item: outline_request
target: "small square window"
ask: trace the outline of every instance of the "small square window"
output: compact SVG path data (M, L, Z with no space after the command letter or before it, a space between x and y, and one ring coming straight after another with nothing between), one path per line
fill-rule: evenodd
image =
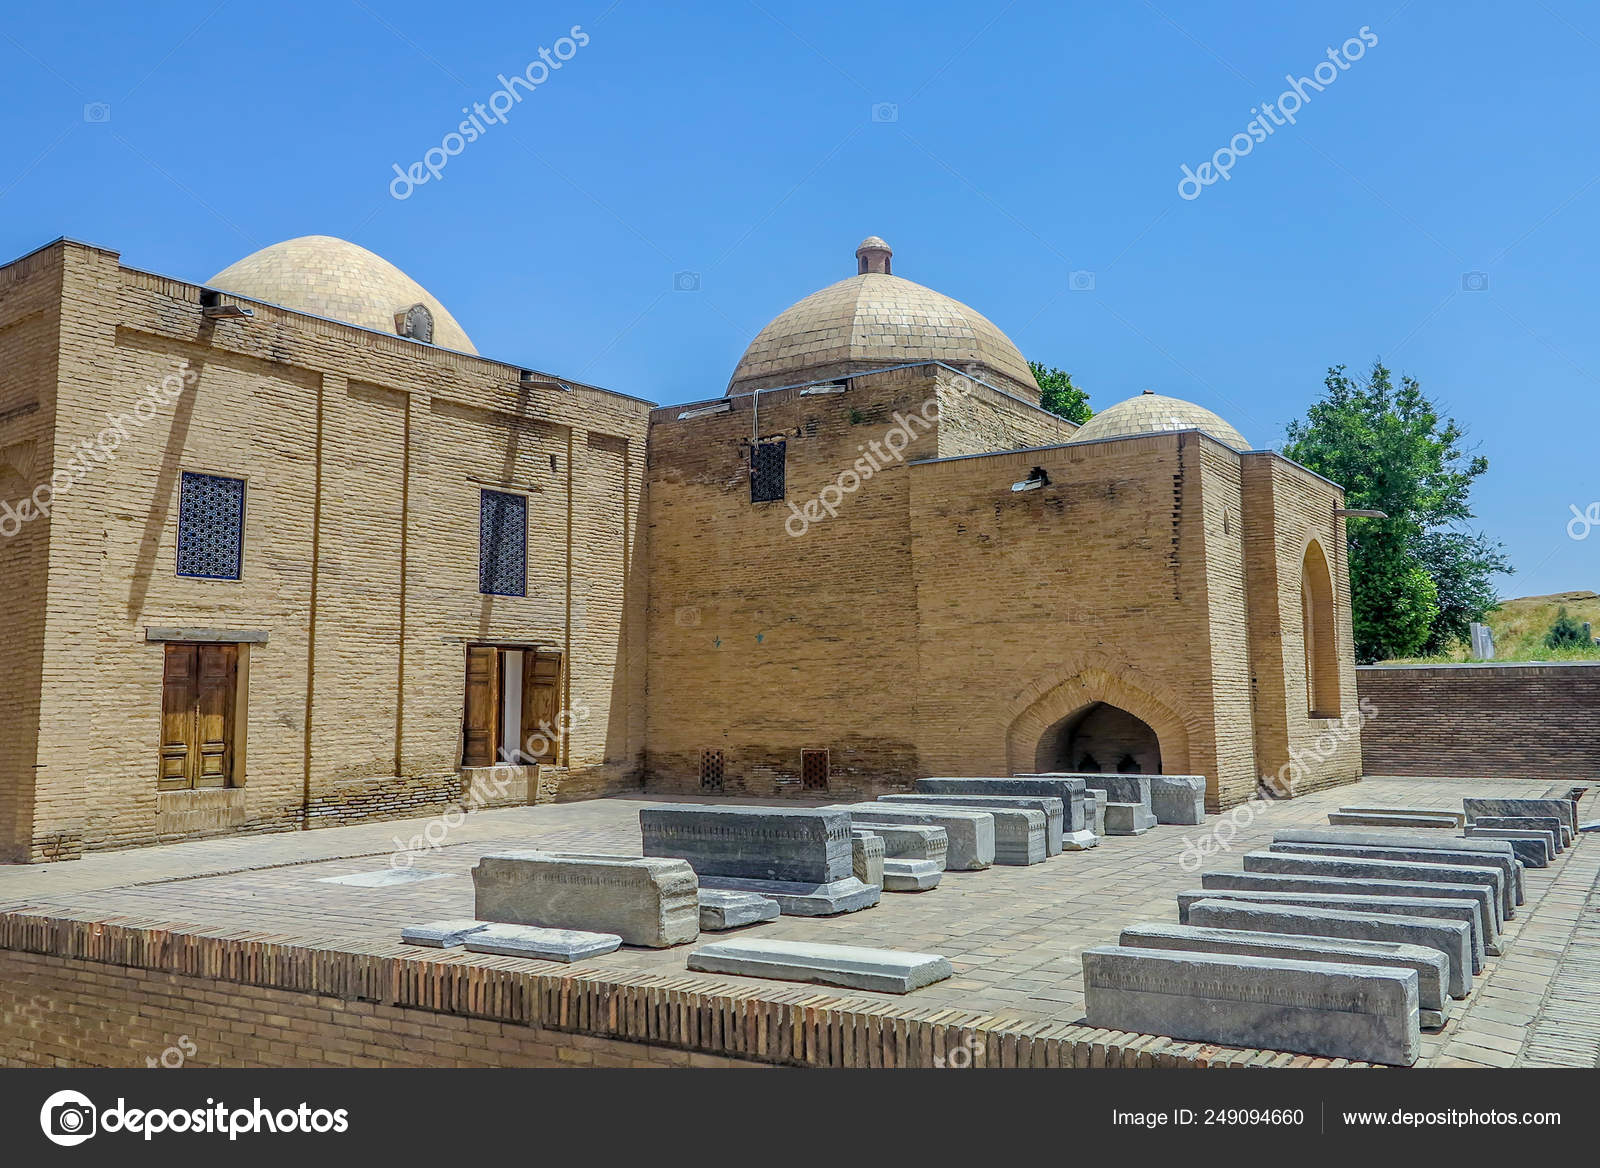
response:
M782 500L785 496L785 474L786 442L782 439L758 442L752 445L750 454L751 502L764 502Z
M239 580L242 574L243 528L245 480L185 472L181 475L178 528L177 576L224 580Z
M525 496L483 489L481 496L480 523L480 592L487 595L526 596L527 500Z

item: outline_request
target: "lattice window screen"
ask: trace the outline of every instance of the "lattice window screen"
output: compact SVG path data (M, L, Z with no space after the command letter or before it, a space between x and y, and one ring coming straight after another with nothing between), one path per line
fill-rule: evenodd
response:
M785 474L786 442L782 439L758 442L751 447L751 502L777 501L785 498Z
M243 527L245 480L186 472L181 477L178 536L177 575L210 579L238 580L242 573Z
M483 489L481 497L480 526L480 592L489 595L526 596L527 500L525 496Z

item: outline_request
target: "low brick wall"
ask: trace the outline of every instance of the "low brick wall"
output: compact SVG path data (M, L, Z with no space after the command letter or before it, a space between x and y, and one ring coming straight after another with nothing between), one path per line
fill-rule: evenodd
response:
M814 985L739 987L692 974L532 973L523 961L448 953L417 959L172 931L165 928L11 912L0 915L0 1066L143 1066L175 1045L194 1066L689 1066L934 1067L947 1064L1004 1067L1366 1066L1344 1061L1234 1049L1059 1023L1005 1024L979 1012L963 1015L905 1004L850 1002Z
M1378 712L1362 729L1362 752L1365 773L1375 775L1561 780L1600 777L1600 736L1595 723L1600 714L1600 662L1536 664L1515 663L1412 666L1362 666L1357 669L1358 692L1364 707L1369 700Z

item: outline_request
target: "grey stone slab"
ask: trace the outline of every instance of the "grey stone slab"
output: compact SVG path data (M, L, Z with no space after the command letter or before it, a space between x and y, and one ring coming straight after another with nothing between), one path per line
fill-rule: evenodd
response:
M1595 821L1590 821L1582 824L1578 827L1578 831L1585 833L1592 833L1600 830L1600 820Z
M614 951L622 945L622 938L614 934L500 923L492 923L482 930L466 935L462 942L468 952L566 962L571 962Z
M1097 838L1106 836L1105 819L1105 810L1107 803L1106 791L1096 789L1088 789L1085 794L1086 806L1086 815L1092 814L1091 829ZM1092 803L1092 812L1088 811Z
M1355 804L1340 806L1340 812L1360 813L1441 816L1449 816L1457 827L1464 825L1466 817L1463 810L1446 807L1393 805Z
M777 919L781 913L781 908L777 901L759 894L721 889L700 888L698 896L700 908L700 928L705 931L721 931Z
M440 948L453 948L461 945L467 935L478 932L488 927L488 922L469 919L448 919L402 928L401 943Z
M1109 836L1129 836L1142 834L1157 825L1155 817L1144 805L1137 803L1110 802L1105 805L1105 833Z
M951 870L981 870L993 865L995 857L995 818L988 813L961 810L953 807L938 808L909 806L884 803L836 805L848 814L852 825L876 831L883 827L919 825L943 828L946 834L946 867Z
M1503 928L1505 904L1502 873L1497 869L1372 859L1338 854L1320 854L1273 850L1247 852L1241 862L1245 871L1308 875L1361 880L1369 879L1451 885L1478 885L1486 888L1494 902L1494 911L1500 915L1495 927L1497 933Z
M852 829L852 843L853 875L864 884L882 886L885 856L885 845L881 837L864 830Z
M702 877L702 888L756 893L778 903L784 915L807 916L829 916L870 908L879 903L882 891L881 885L867 885L852 875L826 884L811 884L800 882L766 881L729 877Z
M1474 820L1481 816L1501 817L1506 816L1555 816L1570 828L1576 827L1576 814L1574 804L1566 799L1519 798L1515 797L1499 798L1478 798L1468 797L1463 799L1464 810L1469 820Z
M608 856L529 850L484 854L472 871L475 893L474 917L484 921L607 934L615 933L631 946L666 947L695 940L699 932L698 880L692 868L684 860L644 857Z
M1486 838L1503 840L1510 843L1516 856L1527 867L1546 868L1554 857L1556 835L1551 833L1513 829L1501 829L1470 826L1464 830L1465 838Z
M835 810L686 804L645 807L640 812L644 855L684 859L701 875L824 884L852 875L853 864L849 817Z
M880 796L879 801L928 805L964 806L983 811L1015 809L1036 810L1045 814L1045 844L1047 856L1060 854L1062 849L1064 814L1062 799L1052 796L996 795L988 794L947 794L925 793L920 791L914 794L893 794Z
M1458 825L1454 816L1419 813L1381 812L1364 812L1342 810L1328 813L1328 824L1338 826L1366 826L1382 828L1402 828L1453 829Z
M712 942L689 952L689 970L806 982L879 992L906 993L952 976L950 961L941 955L841 945L755 939Z
M1063 836L1093 831L1092 814L1085 804L1086 787L1082 778L1064 777L1013 776L1008 778L994 777L961 778L957 777L934 777L915 780L915 792L934 794L984 794L1055 797L1061 799L1063 806Z
M1151 810L1158 824L1189 825L1203 824L1205 817L1206 780L1204 776L1154 775L1150 777Z
M1105 791L1108 803L1138 803L1149 812L1152 805L1152 776L1136 774L1102 774L1076 776L1084 778L1087 788Z
M947 832L942 827L914 824L887 825L879 824L868 829L885 842L885 860L898 859L925 861L935 864L939 871L945 870L948 846Z
M1508 887L1514 891L1514 904L1522 904L1524 893L1521 884L1521 871L1510 848L1501 841L1464 839L1439 831L1384 831L1344 827L1329 827L1317 829L1280 829L1274 833L1273 842L1352 845L1367 848L1390 848L1404 850L1426 849L1454 853L1482 853L1505 872Z
M1567 843L1567 834L1564 823L1557 817L1521 816L1509 816L1505 817L1483 816L1472 821L1468 826L1480 827L1493 829L1530 830L1545 832L1552 837L1554 848L1557 854L1565 850Z
M1422 945L1443 953L1450 963L1447 990L1453 998L1465 998L1472 981L1470 929L1466 923L1450 920L1223 900L1203 900L1190 905L1188 923L1192 926Z
M908 859L886 859L884 863L883 886L885 892L918 892L930 890L937 887L941 880L942 869L932 861Z
M1484 968L1485 954L1477 904L1465 899L1393 897L1366 895L1237 890L1209 887L1184 891L1178 893L1179 921L1188 924L1188 913L1193 904L1209 899L1235 900L1259 904L1273 904L1411 917L1425 917L1464 922L1469 928L1473 974L1480 973Z
M995 806L969 807L951 804L881 801L876 806L919 812L960 810L990 816L993 822L995 864L1019 866L1041 863L1046 859L1047 817L1043 811ZM950 844L953 853L954 839L951 835Z
M1294 1052L1403 1066L1413 1065L1421 1053L1418 975L1410 969L1264 957L1102 946L1083 953L1085 1004L1088 1025L1115 1030L1159 1034L1185 1040Z
M1497 852L1457 850L1453 848L1433 847L1414 848L1364 845L1356 843L1320 843L1295 840L1280 840L1275 837L1270 847L1272 851L1314 855L1338 856L1403 863L1493 870L1500 874L1499 886L1502 898L1502 918L1515 918L1515 908L1524 898L1518 893L1522 868L1506 841L1458 839L1453 842L1468 845L1497 847Z
M1448 1011L1447 979L1449 962L1443 953L1427 947L1390 942L1324 938L1301 935L1253 932L1151 922L1129 926L1123 930L1118 942L1122 947L1248 955L1359 965L1372 965L1414 969L1418 974L1419 1006L1425 1015L1432 1014L1434 1019L1424 1019L1424 1025L1441 1025Z
M1351 895L1425 899L1446 898L1470 901L1476 908L1475 918L1478 935L1483 938L1486 954L1499 955L1500 928L1499 905L1491 886L1480 884L1453 884L1368 878L1355 879L1313 875L1254 871L1221 871L1201 874L1202 889L1225 889L1266 893Z

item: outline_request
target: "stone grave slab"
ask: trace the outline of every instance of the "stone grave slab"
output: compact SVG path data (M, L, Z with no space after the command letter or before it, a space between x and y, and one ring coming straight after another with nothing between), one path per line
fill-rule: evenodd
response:
M1366 826L1382 828L1412 828L1453 830L1457 825L1455 816L1437 815L1422 813L1377 812L1360 812L1341 809L1327 814L1328 824L1336 826Z
M474 917L483 921L618 935L629 945L666 947L695 940L699 932L698 880L693 869L683 860L646 857L608 856L528 850L484 854L472 871L475 891Z
M882 886L885 856L885 846L881 836L859 829L852 829L852 849L853 875L864 884Z
M1179 891L1178 897L1180 923L1188 923L1188 913L1193 904L1209 899L1232 900L1258 904L1270 904L1460 921L1469 927L1472 958L1472 973L1479 973L1484 969L1485 956L1476 903L1466 900L1446 898L1422 898L1251 891L1208 888Z
M883 887L885 892L920 892L936 888L940 882L943 869L932 861L909 859L886 859L884 860Z
M1062 852L1064 815L1062 799L1052 796L1035 796L988 794L940 794L920 792L912 794L888 794L879 796L879 801L919 805L960 806L982 811L1025 809L1041 811L1045 816L1045 844L1047 857Z
M952 976L951 963L941 955L853 946L773 940L734 940L709 943L689 952L688 969L696 971L798 981L890 993L906 993Z
M688 804L646 807L639 810L645 856L685 859L699 875L822 884L852 876L853 858L849 816L837 810Z
M488 922L470 919L446 919L415 926L408 926L402 929L401 943L440 948L452 948L460 946L468 935L481 931L488 926Z
M948 839L945 828L918 824L904 824L894 825L878 824L869 829L885 842L885 860L900 859L932 862L941 871L945 870L948 845Z
M992 866L995 856L995 818L987 813L948 807L914 806L878 802L838 805L849 815L852 825L876 832L882 827L927 826L942 828L946 834L946 867L951 870L980 870Z
M1464 811L1447 807L1362 804L1340 806L1339 811L1354 813L1444 816L1451 818L1457 827L1463 826L1466 819Z
M1283 905L1249 903L1244 901L1204 900L1190 905L1188 922L1191 926L1318 936L1326 938L1381 941L1420 945L1443 953L1449 962L1447 989L1452 998L1466 998L1472 984L1472 953L1469 927L1463 922L1422 917L1410 917Z
M1465 797L1463 801L1464 810L1469 820L1475 820L1481 816L1501 817L1506 816L1556 816L1570 829L1576 828L1576 816L1573 802L1565 799L1523 798L1514 797L1496 798L1483 798Z
M1482 838L1503 840L1511 844L1515 855L1526 867L1547 868L1553 857L1555 836L1547 832L1515 829L1499 829L1470 826L1463 830L1466 838Z
M701 888L698 894L700 918L700 928L704 931L722 931L777 919L782 912L778 902L760 894L721 889Z
M701 888L754 893L777 902L783 915L806 916L829 916L870 908L879 903L882 890L881 885L868 885L851 875L825 884L813 884L800 882L752 880L729 877L701 877Z
M1411 969L1417 972L1422 1027L1432 1029L1443 1025L1448 1013L1448 960L1440 951L1420 946L1388 942L1333 939L1308 936L1209 928L1149 921L1124 928L1118 941L1122 947L1232 954Z
M1235 1046L1287 1051L1402 1066L1413 1065L1421 1051L1418 976L1413 970L1229 954L1224 955L1104 946L1086 950L1083 955L1086 1014L1089 1026Z
M1108 802L1105 806L1105 835L1110 836L1134 836L1143 834L1157 824L1156 818L1144 805L1134 802L1125 803L1117 802Z
M1062 832L1064 850L1078 850L1094 846L1093 812L1083 778L1063 777L1056 778L1015 776L1008 778L990 777L968 778L935 777L915 780L915 792L933 794L986 794L1053 797L1062 800L1063 812Z
M492 923L482 930L466 935L463 940L464 947L470 952L562 962L572 962L614 951L622 945L622 938L614 934L500 923Z
M1252 871L1220 871L1201 874L1202 889L1236 890L1267 893L1352 895L1423 899L1446 898L1471 901L1478 909L1475 915L1478 934L1484 938L1486 954L1498 955L1500 935L1499 905L1489 885L1451 884L1385 879L1357 879Z
M1197 825L1204 823L1206 783L1205 776L1165 775L1150 775L1151 810L1158 824Z
M1469 884L1485 887L1494 901L1494 911L1500 915L1495 927L1496 934L1503 928L1504 908L1503 875L1498 869L1415 863L1390 860L1379 860L1335 854L1329 855L1294 852L1256 851L1244 854L1242 865L1246 872L1297 874L1359 880L1369 879L1451 885Z
M1541 831L1550 835L1553 841L1554 850L1558 854L1565 850L1567 843L1567 835L1564 824L1558 817L1500 817L1486 816L1473 820L1469 826L1477 826L1494 829L1527 830Z
M1307 855L1334 856L1412 864L1494 870L1499 873L1502 898L1502 918L1515 918L1515 908L1523 899L1519 892L1522 867L1506 841L1457 839L1453 842L1475 847L1496 847L1495 852L1436 847L1416 848L1365 845L1354 843L1321 843L1279 839L1275 837L1270 847L1271 851Z

